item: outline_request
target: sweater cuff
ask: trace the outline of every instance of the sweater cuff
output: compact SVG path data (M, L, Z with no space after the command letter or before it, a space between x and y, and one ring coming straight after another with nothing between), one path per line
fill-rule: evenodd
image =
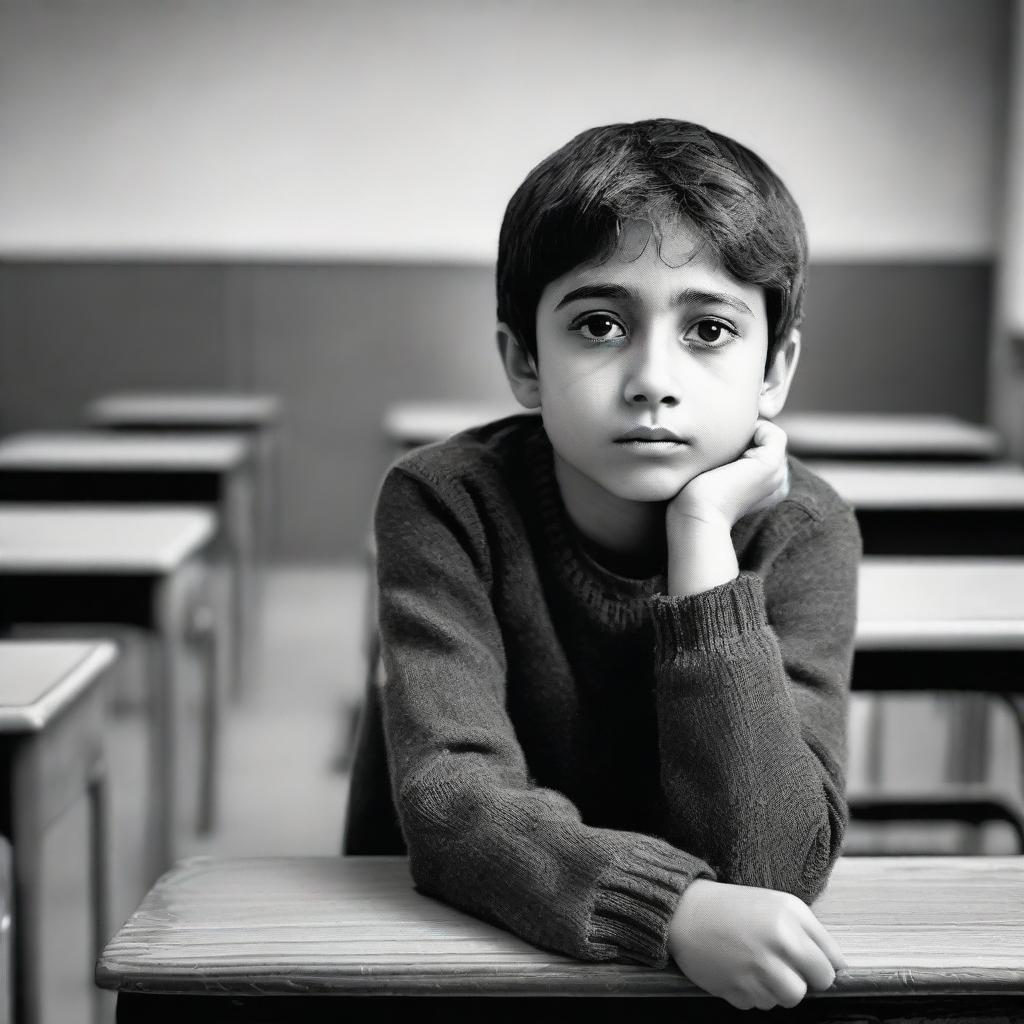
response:
M618 857L598 878L588 937L590 943L603 947L616 958L633 961L657 968L666 967L668 960L668 926L686 888L697 878L716 879L715 873L704 861L678 850L674 858L661 851L642 847L630 856L628 864Z
M767 624L762 580L754 572L743 572L735 579L703 592L683 597L672 595L656 595L650 599L658 649L667 654L678 649L717 644L737 637L751 629L761 629Z

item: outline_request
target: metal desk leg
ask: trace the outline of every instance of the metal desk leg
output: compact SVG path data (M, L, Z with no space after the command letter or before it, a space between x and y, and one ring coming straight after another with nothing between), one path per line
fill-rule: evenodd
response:
M203 663L203 688L202 764L200 775L200 788L196 829L201 834L212 832L219 814L218 785L220 754L220 740L222 729L224 705L230 690L230 665L227 638L227 611L223 592L218 589L212 574L208 574L193 614L191 636L200 649Z
M89 782L91 867L90 872L91 906L93 922L93 962L98 960L111 936L109 913L110 901L110 879L108 857L109 824L107 790L106 764L101 761L95 767L93 775ZM110 1000L108 994L94 985L93 992L93 1019L98 1024L109 1018Z
M43 834L42 803L40 796L40 765L31 744L21 744L15 760L12 794L12 832L11 841L15 896L14 937L16 973L15 982L15 1019L21 1024L37 1024L42 1018L42 908L44 887L42 867L43 857L42 838Z
M224 498L224 529L233 593L232 611L233 669L233 696L238 700L248 688L251 676L255 634L255 610L254 591L255 577L254 538L252 528L253 495L248 474L234 473L227 485Z
M158 580L153 602L154 656L147 702L150 736L150 817L152 826L148 831L152 839L150 884L169 867L175 856L175 834L178 818L177 777L178 724L182 674L186 667L183 648L187 623L188 581L186 572L180 570Z

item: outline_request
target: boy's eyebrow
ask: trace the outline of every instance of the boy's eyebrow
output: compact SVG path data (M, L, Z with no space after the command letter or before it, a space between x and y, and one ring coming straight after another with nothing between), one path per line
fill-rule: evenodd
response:
M611 299L628 302L638 305L642 304L642 296L633 288L616 284L593 284L579 287L568 292L555 307L555 311L576 300L598 298ZM674 296L672 304L676 306L687 304L723 304L741 313L753 316L753 312L748 305L738 298L727 293L688 288Z

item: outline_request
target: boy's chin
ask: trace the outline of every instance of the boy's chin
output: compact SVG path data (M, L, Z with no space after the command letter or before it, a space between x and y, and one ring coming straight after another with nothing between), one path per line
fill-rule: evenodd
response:
M689 474L649 468L606 483L607 489L622 499L643 503L668 502L675 498L693 477Z

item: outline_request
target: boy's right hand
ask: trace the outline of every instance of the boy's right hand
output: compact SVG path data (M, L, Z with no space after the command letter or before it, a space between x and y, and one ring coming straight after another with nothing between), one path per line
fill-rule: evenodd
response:
M837 944L807 905L791 894L768 889L698 879L690 884L669 924L668 948L671 955L684 974L699 987L741 1009L797 1006L809 989L824 990L832 986L836 970L847 965Z

